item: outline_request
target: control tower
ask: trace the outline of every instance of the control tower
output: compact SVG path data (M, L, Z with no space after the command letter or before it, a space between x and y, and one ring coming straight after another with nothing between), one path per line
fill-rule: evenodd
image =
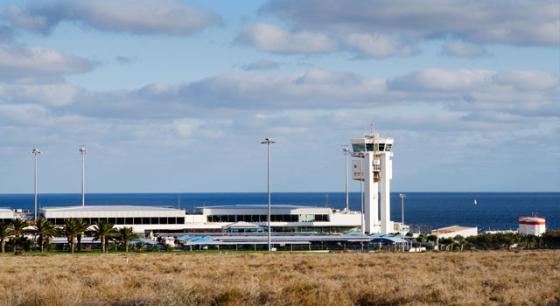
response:
M384 234L394 232L393 225L390 219L390 185L392 178L392 147L394 142L393 138L383 137L373 131L373 133L364 135L362 138L352 139L352 156L356 158L352 163L352 179L364 182L364 231L369 234L378 233Z

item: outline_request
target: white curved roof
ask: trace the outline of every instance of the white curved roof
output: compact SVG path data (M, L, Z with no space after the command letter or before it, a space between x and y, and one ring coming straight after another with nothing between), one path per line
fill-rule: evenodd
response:
M186 213L181 209L153 206L131 205L89 205L84 207L80 206L58 207L46 207L42 208L43 215L47 218L67 218L110 217L184 217Z
M171 208L165 207L152 206L136 205L89 205L84 207L80 206L56 207L45 207L41 210L52 211L65 211L69 212L72 211L87 212L110 211L120 212L123 211L180 211L184 212L184 210L180 209Z
M0 208L0 219L10 219L14 218L15 215L13 210L8 208Z

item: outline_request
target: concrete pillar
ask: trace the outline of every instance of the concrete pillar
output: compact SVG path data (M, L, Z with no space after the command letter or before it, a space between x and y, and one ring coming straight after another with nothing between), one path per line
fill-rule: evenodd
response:
M364 163L362 169L364 169L364 198L365 228L365 232L369 234L376 232L376 227L379 223L379 218L378 209L379 205L378 194L378 183L374 182L373 166L373 162L374 156L373 152L367 152L365 156L362 160Z
M383 152L381 155L381 175L380 179L381 199L381 232L385 234L393 232L392 223L390 220L390 186L392 178L392 152Z

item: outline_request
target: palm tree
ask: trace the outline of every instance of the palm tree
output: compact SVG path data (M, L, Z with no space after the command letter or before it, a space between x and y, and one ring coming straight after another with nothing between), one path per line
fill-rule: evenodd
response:
M79 253L81 250L81 241L82 237L88 229L91 226L83 219L77 219L76 224L77 236L76 234L77 242L77 247Z
M95 225L94 224L94 228L92 232L92 236L94 237L94 240L100 240L102 248L102 252L105 253L106 251L106 245L109 238L116 236L117 232L117 231L114 227L114 225L105 221L101 220Z
M134 239L136 238L136 236L133 231L133 227L124 227L120 229L119 228L117 238L121 241L124 247L126 252L128 253L129 242Z
M15 236L14 241L14 254L17 253L17 249L18 243L27 231L26 227L30 226L28 221L24 219L17 218L13 220L11 225L12 229L12 234Z
M455 243L459 246L461 252L463 251L466 241L464 237L460 235L456 235L454 238Z
M43 253L45 244L48 244L48 241L56 234L57 230L55 226L51 222L44 218L42 218L35 222L33 233L37 236L38 240L38 245L39 243L41 253Z
M8 238L12 236L13 231L10 223L2 222L0 222L0 236L1 252L4 253L5 253L5 245Z
M67 238L71 253L74 253L75 243L77 236L82 234L82 228L79 219L70 218L65 220L64 225L62 232Z

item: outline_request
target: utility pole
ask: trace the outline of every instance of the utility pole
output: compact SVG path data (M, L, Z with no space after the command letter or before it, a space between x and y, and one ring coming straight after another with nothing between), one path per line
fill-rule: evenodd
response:
M79 148L79 151L81 155L82 169L82 184L81 188L82 194L82 200L81 198L82 203L82 207L85 207L85 156L87 153L86 147L85 145L81 145Z
M34 148L32 149L32 153L34 156L34 220L37 221L38 215L38 155L42 153L41 152L38 148Z
M271 232L271 201L270 180L270 145L276 143L270 138L266 138L260 143L262 144L266 144L267 146L267 185L268 207L268 216L267 220L268 226L268 251L272 251Z
M399 196L401 200L401 222L404 227L404 199L406 198L406 194L402 193L400 193Z
M350 152L349 147L348 145L344 145L343 148L343 150L345 158L345 197L346 211L348 214L349 210L349 200L348 181L348 156Z

